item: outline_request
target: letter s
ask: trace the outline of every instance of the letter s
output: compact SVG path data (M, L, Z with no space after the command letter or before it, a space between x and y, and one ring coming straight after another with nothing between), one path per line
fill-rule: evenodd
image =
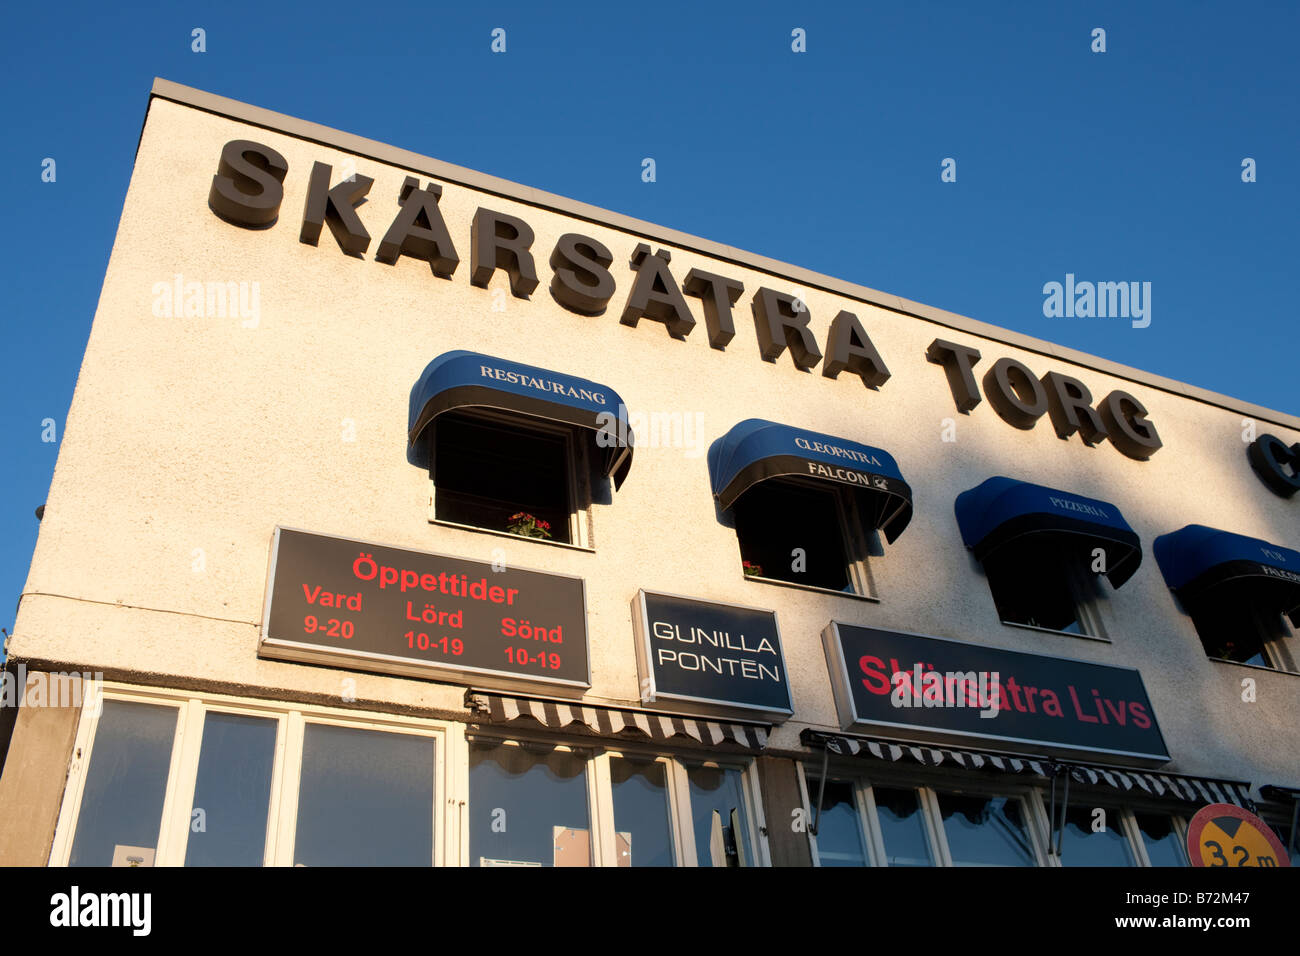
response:
M283 182L289 166L283 156L270 147L247 140L233 140L223 146L217 173L213 178L208 200L210 208L222 219L235 225L251 228L265 228L275 223L283 197Z
M859 660L859 666L862 673L866 675L862 681L863 685L873 694L887 694L890 689L890 683L884 672L884 662L879 658L865 654Z

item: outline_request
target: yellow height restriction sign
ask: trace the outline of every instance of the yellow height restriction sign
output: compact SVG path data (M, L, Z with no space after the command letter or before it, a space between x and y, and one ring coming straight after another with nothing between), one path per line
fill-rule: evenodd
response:
M1192 865L1202 867L1290 867L1289 855L1281 841L1260 817L1238 806L1220 803L1208 805L1197 812L1189 824L1187 839L1188 854Z

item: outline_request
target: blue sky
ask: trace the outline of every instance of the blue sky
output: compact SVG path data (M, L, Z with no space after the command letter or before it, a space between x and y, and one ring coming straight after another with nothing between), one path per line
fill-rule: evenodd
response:
M130 4L128 8L62 2L10 5L2 40L7 112L2 174L11 187L0 237L9 305L0 326L7 393L0 425L7 466L0 477L0 626L11 629L59 444L41 440L46 418L62 430L112 244L154 75L378 140L933 305L1293 414L1300 413L1296 311L1300 60L1293 54L1300 4L1171 3L643 4L313 4L299 8L241 2ZM1151 325L1138 330L1125 319L1045 318L1043 285L1068 273L1081 280L1151 282ZM956 182L940 182L941 161L956 159ZM491 31L506 30L506 53L491 52ZM1242 182L1242 160L1255 159L1257 182ZM655 158L656 182L641 181L644 157ZM206 52L191 50L193 28L206 31ZM1092 52L1094 28L1105 29L1105 53ZM44 158L56 161L56 181L42 182ZM791 51L794 29L806 32L806 52Z

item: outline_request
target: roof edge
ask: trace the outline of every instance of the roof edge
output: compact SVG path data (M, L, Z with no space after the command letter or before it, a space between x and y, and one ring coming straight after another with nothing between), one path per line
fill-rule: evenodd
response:
M1165 392L1178 395L1300 432L1300 416L1284 413L974 319L672 229L339 130L155 77L150 95L288 135L335 148L431 177L638 235L858 301L916 318L939 326L1055 358Z

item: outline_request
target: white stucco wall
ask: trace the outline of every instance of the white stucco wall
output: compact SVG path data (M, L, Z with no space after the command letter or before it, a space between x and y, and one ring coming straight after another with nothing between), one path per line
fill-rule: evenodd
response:
M440 206L462 262L450 281L409 257L392 266L373 261L407 171L155 97L151 105L71 410L10 652L13 656L167 685L337 697L344 677L356 678L355 696L366 705L460 713L463 687L262 660L256 656L272 528L277 524L488 561L502 547L511 563L584 577L588 591L593 701L636 702L638 691L630 602L639 587L778 610L797 716L774 737L773 749L795 748L802 726L837 727L820 633L830 618L1140 669L1177 771L1300 786L1300 677L1211 662L1165 586L1150 548L1155 536L1197 522L1300 548L1300 504L1269 493L1247 465L1240 413L924 321L670 245L677 282L694 266L742 281L746 290L734 310L737 334L724 352L709 348L700 300L690 299L699 326L681 342L652 320L630 329L617 321L633 280L628 256L643 237L446 182ZM914 489L916 515L899 541L871 563L880 603L745 581L733 531L717 522L705 458L674 448L637 448L630 478L610 503L593 507L594 554L429 524L429 472L406 461L407 402L411 386L432 357L453 349L469 349L592 379L615 388L633 409L704 414L706 444L746 417L768 418L885 448ZM998 473L1114 502L1143 540L1143 566L1107 604L1110 644L1001 626L985 578L960 541L952 504L957 494ZM942 368L924 359L936 336L981 349L977 377L1004 355L1082 379L1096 399L1119 387L1143 401L1165 444L1150 461L1138 463L1113 448L1057 439L1045 417L1029 432L1005 424L986 400L968 416L956 414ZM893 375L878 392L848 373L835 380L796 370L787 353L773 365L760 360L749 302L761 285L804 296L823 352L830 319L842 308L858 314ZM223 144L241 137L268 144L290 162L280 220L267 231L240 229L213 215L206 198ZM470 222L479 205L521 217L534 228L539 287L528 302L506 295L506 310L495 313L493 290L509 288L500 271L486 290L470 285ZM326 228L317 248L297 240L312 162L342 167L354 158L357 171L376 180L359 212L373 239L364 259L343 254ZM572 230L597 238L612 250L618 289L605 316L571 314L550 298L548 257L559 235ZM249 329L236 317L155 317L154 286L183 280L259 283L260 321ZM1241 701L1243 677L1257 681L1257 702ZM956 442L940 440L944 418L956 419ZM1291 444L1300 434L1279 425L1261 425ZM356 441L343 441L345 418L355 422Z

